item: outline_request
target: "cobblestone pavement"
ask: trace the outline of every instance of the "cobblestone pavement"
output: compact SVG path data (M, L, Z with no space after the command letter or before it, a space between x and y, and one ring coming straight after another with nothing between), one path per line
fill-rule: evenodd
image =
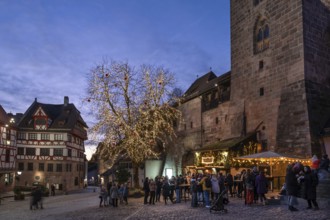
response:
M98 207L99 200L97 192L90 190L83 193L79 193L67 195L61 195L53 197L48 197L44 199L44 209L40 210L29 210L29 198L22 201L15 201L11 198L4 199L0 207L0 219L16 219L14 220L27 219L36 220L41 219L45 220L88 219L109 219L113 220L134 219L198 219L206 220L219 219L251 219L255 220L262 219L304 219L330 220L330 209L328 201L324 200L319 200L320 210L316 211L310 210L305 210L306 204L305 200L299 200L300 204L296 207L300 210L297 212L290 212L285 205L268 205L264 206L260 205L245 206L243 200L238 198L230 198L230 203L224 207L229 211L227 213L215 212L210 213L209 209L203 207L193 208L190 207L190 201L166 205L162 202L155 205L143 205L142 198L129 198L129 205L121 205L117 208L109 207Z

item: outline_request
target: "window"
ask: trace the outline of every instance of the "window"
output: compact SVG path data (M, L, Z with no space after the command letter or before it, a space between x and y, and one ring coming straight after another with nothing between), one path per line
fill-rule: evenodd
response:
M34 123L35 129L39 129L37 130L41 129L43 130L47 129L47 118L42 117L39 117L35 118L35 125Z
M29 140L37 140L37 133L29 133L28 138L29 136Z
M18 147L17 150L17 155L24 155L24 148L22 147Z
M39 163L39 171L44 171L44 163Z
M18 140L26 140L26 133L18 132L17 137Z
M259 93L261 97L262 96L264 95L264 88L263 87L259 89Z
M193 128L193 122L191 122L191 128Z
M72 157L72 149L68 149L68 157Z
M33 163L28 163L27 171L28 170L29 171L33 171Z
M63 149L61 148L55 148L54 151L53 156L63 156Z
M26 148L26 155L36 155L36 149L34 148Z
M47 169L48 172L53 172L53 164L49 163L51 164L48 164Z
M11 140L11 132L9 128L7 128L6 131L6 140Z
M263 69L264 65L264 63L262 59L260 62L259 60L259 68L260 70Z
M269 48L269 47L270 27L269 27L267 19L263 17L259 17L256 22L254 31L254 35L255 53L258 53L263 51Z
M63 135L61 134L55 134L54 136L54 140L63 140Z
M216 124L220 123L219 122L219 120L217 116L215 120Z
M75 177L74 184L76 187L78 184L78 177Z
M62 164L56 164L56 172L62 172Z
M42 133L41 136L41 140L50 140L50 135L46 133Z
M6 149L5 160L5 162L8 162L6 163L10 162L10 149Z
M18 169L19 171L23 171L24 169L24 163L23 162L19 162L18 165Z
M72 142L72 135L68 134L67 138L69 139L66 141L71 142Z
M40 156L49 156L50 154L50 149L48 148L41 148L40 151Z
M66 164L66 172L71 172L72 170L72 164Z

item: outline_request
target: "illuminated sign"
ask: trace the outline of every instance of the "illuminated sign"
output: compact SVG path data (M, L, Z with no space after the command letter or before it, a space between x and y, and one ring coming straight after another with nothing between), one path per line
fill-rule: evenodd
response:
M202 157L202 164L212 164L214 161L214 157Z

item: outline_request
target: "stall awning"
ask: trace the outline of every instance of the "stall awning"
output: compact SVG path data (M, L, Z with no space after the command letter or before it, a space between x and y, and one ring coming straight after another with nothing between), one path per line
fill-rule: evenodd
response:
M251 132L253 133L248 133L246 136L242 137L237 137L224 140L213 143L204 147L203 148L194 150L196 152L215 151L229 150L231 148L241 145L242 142L243 144L249 141L256 141L256 132Z

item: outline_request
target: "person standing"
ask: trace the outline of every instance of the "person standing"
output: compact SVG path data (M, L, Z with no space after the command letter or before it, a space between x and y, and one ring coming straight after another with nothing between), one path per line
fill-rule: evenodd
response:
M324 155L323 155L321 160L320 163L320 167L318 168L322 169L327 170L325 171L329 172L329 164L330 162L327 154L326 154Z
M119 193L118 191L118 187L114 182L111 188L110 193L112 201L113 208L114 207L118 207L118 197Z
M155 181L152 180L154 179L150 179L149 187L150 189L150 197L149 202L150 206L151 204L155 205L155 199L156 185Z
M192 197L191 202L191 207L196 207L198 206L197 193L197 184L196 179L194 174L193 174L190 181L190 189Z
M295 205L299 204L298 203L297 197L299 193L299 186L298 181L296 177L296 173L300 173L294 170L294 164L291 165L288 165L286 172L285 181L286 188L288 199L288 209L291 211L298 211L298 209L293 206Z
M99 207L102 207L103 205L106 206L106 201L104 201L105 197L106 194L107 196L107 192L104 186L101 186L100 189L100 195L99 193L100 202Z
M54 196L55 196L55 184L52 184L51 187L51 195Z
M123 187L123 199L126 205L128 205L128 197L129 191L127 183L125 183Z
M317 202L316 201L317 194L316 193L316 188L318 184L318 177L316 173L308 166L305 166L304 169L305 174L304 177L304 195L308 203L308 205L307 209L312 209L312 203L314 207L314 210L319 210L319 207Z
M180 187L181 183L181 179L178 175L174 181L175 181L175 187L176 199L176 203L180 203L181 201L181 191Z
M205 202L205 206L206 208L210 208L211 207L210 204L210 195L211 191L212 183L210 179L210 176L207 174L206 174L199 183L199 185L202 185L203 190L203 194Z
M258 195L257 199L259 197L261 203L264 205L266 204L266 199L265 195L268 191L268 181L263 171L260 171L260 173L256 178L255 183L255 187L258 194Z
M233 177L230 172L226 175L225 182L227 184L229 192L231 197L233 197L233 184L234 182Z
M110 196L110 191L112 186L112 182L108 182L107 185L107 191L109 200L108 204L111 204L112 203L111 194Z
M149 183L149 179L150 178L146 177L143 184L144 196L144 204L148 204L148 199L150 191Z
M162 190L162 182L161 180L157 175L156 180L156 203L157 201L160 202L161 188Z
M247 169L247 173L245 175L245 179L246 193L245 204L251 205L252 203L253 205L254 197L254 180L253 174L252 174L250 169Z
M212 185L212 188L211 188L213 195L213 200L216 201L217 201L218 198L220 193L220 189L219 182L216 175L212 175L211 181Z
M254 186L255 184L256 178L260 173L259 174L258 170L256 166L254 168L253 166L252 173L254 181ZM254 203L257 203L258 199L258 196L257 187L254 187Z
M165 204L166 206L167 204L167 199L169 198L174 205L173 197L171 195L171 190L169 182L168 177L165 177L163 184L163 196Z

